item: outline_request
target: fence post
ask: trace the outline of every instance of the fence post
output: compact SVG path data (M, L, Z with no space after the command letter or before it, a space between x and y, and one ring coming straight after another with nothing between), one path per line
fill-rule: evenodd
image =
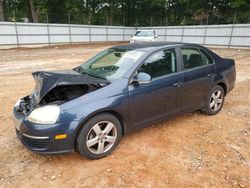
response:
M123 26L123 41L125 41L125 26Z
M138 19L136 17L136 24L135 22L136 30L138 29L138 24L139 26L138 21Z
M165 34L165 42L167 39L167 29L168 23L168 19L166 17L166 21Z
M90 14L89 17L88 25L89 33L89 40L90 44L92 39L91 38L91 28L90 23L91 25L90 20Z
M106 41L108 44L108 16L106 19Z
M70 46L72 44L71 33L71 25L70 14L69 12L68 17L69 31L69 36Z
M19 48L20 47L19 40L17 27L16 20L15 12L13 11L14 18L15 22L14 24L15 28L15 31L17 43L17 47Z
M165 41L167 41L167 25L165 28Z
M206 42L207 30L209 17L209 13L207 17L206 24L205 31L203 44L205 45Z
M185 20L185 16L184 16L182 28L182 37L181 35L182 39L181 37L181 42L183 42L184 34L184 28Z
M50 38L49 24L47 23L49 22L48 18L48 14L46 12L46 20L47 24L45 25L47 25L47 29L48 41L49 45L51 45Z
M229 49L231 45L231 43L232 37L234 29L234 25L236 20L236 12L235 12L232 26L230 36L228 47Z

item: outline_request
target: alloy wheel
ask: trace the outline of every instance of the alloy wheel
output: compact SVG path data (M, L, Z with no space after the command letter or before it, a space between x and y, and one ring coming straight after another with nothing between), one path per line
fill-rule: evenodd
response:
M103 122L96 123L90 130L87 135L86 142L87 147L90 152L96 154L102 154L110 150L114 144L117 138L117 130L115 126L112 122L108 121L101 121Z
M215 90L211 96L210 99L210 104L209 102L210 108L211 110L215 112L216 111L217 111L221 108L223 101L223 96L224 98L222 91L218 89L219 90Z

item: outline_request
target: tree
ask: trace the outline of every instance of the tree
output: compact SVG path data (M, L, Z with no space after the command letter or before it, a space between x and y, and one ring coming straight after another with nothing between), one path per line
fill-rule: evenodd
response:
M245 23L243 22L248 23L250 20L250 0L232 0L231 5L231 6L235 11L237 14L237 19L236 21L240 23Z
M0 0L0 21L5 21L4 14L3 4L4 4L3 0Z
M68 23L68 13L66 5L66 0L49 0L47 1L48 11L49 21L52 23Z
M108 19L109 17L108 21L108 25L113 25L113 21L114 9L115 8L114 5L115 7L114 0L110 0L108 1L109 5L109 10Z
M159 26L168 24L169 25L184 25L205 24L209 16L209 24L225 24L233 22L235 11L237 14L237 23L246 23L250 21L250 0L167 0L0 0L0 21L14 21L12 20L20 21L27 20L27 18L32 22L47 22L47 14L50 23L68 23L68 14L70 14L70 22L76 24L87 24L89 20L91 24L106 25L106 24L113 25L140 26ZM185 24L183 22L185 16ZM14 11L15 13L15 20L14 17Z
M38 19L37 12L34 5L32 0L28 0L30 10L32 19L32 22L38 22Z

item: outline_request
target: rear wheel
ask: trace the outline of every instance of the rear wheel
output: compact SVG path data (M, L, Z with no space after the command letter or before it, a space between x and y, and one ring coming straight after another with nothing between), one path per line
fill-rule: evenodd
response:
M120 122L116 117L111 114L107 113L102 113L104 114L100 114L93 117L84 124L77 138L77 148L80 154L90 159L99 159L104 157L110 154L116 147L119 143L122 135L122 131Z
M208 96L206 101L205 108L202 110L205 114L210 115L214 115L218 113L221 109L223 105L224 101L225 94L224 90L221 86L217 85L215 85L211 90Z

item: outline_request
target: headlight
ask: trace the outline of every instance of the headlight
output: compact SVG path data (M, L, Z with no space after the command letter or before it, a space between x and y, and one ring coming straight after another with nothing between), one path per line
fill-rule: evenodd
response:
M29 114L28 119L31 122L41 124L54 124L57 120L60 112L60 108L58 106L54 105L48 105L46 106L40 107L34 110Z

